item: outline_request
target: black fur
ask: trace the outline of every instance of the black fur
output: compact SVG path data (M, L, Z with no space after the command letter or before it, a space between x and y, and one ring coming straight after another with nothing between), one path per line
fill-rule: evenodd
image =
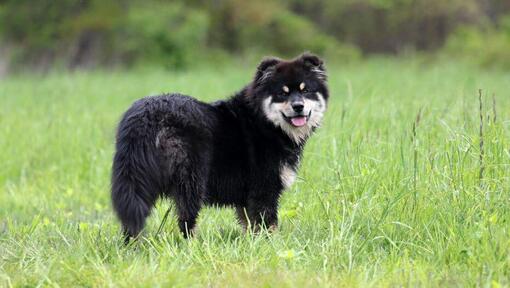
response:
M135 102L124 115L118 127L116 147L112 170L112 198L113 206L123 226L123 230L128 239L137 235L143 228L146 220L159 197L167 197L175 200L180 230L187 236L191 233L202 205L207 204L230 205L236 207L239 220L243 223L272 226L277 225L277 214L278 200L285 186L280 176L282 163L296 168L305 142L296 143L281 129L268 120L263 111L262 102L267 96L279 94L282 85L296 85L305 79L310 90L321 93L327 101L328 93L323 63L317 56L305 54L291 61L285 61L274 58L264 60L259 66L252 83L228 100L208 104L180 94L171 94L144 98Z

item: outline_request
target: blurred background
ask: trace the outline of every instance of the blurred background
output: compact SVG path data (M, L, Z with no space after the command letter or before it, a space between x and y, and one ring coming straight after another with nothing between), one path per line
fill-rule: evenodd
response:
M106 68L128 68L144 65L161 65L168 69L184 69L201 64L222 63L228 59L248 59L270 54L293 56L306 50L321 54L330 61L355 61L375 55L388 55L398 57L404 55L418 55L463 58L482 66L510 69L510 0L284 0L274 1L212 0L208 1L194 0L183 1L133 0L116 1L92 0L0 0L0 76L28 71L45 72L55 70Z

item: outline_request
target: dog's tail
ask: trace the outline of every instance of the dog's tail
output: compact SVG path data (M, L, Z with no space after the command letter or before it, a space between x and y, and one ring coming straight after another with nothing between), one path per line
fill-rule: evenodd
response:
M146 219L149 215L159 195L160 189L158 176L160 170L155 155L155 148L152 135L153 131L144 118L142 113L136 113L135 107L127 111L119 125L116 144L116 152L113 160L112 171L112 179L111 196L113 207L123 226L123 232L126 237L125 241L128 242L130 237L136 237L144 227Z

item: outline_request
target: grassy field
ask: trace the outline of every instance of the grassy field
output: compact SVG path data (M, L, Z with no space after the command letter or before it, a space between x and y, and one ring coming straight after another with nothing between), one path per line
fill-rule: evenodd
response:
M237 224L232 209L207 208L200 214L197 237L188 241L181 238L174 216L157 236L157 230L169 203L161 202L149 222L142 240L129 247L122 246L119 226L110 207L109 182L115 126L122 112L138 97L168 91L179 91L206 100L215 100L231 94L250 80L254 69L235 65L178 73L161 71L103 72L11 77L0 81L0 286L171 286L235 286L240 287L351 286L464 286L509 287L510 278L510 73L480 70L461 63L425 64L417 62L379 59L345 66L329 67L331 99L324 125L307 145L298 180L281 199L279 231L273 234L245 235ZM483 89L483 150L480 145L479 88Z

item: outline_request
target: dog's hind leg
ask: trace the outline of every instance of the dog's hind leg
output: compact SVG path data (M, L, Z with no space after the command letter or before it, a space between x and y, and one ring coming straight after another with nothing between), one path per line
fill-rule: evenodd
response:
M168 175L169 183L167 186L172 187L173 192L165 193L172 197L175 202L177 210L179 228L185 238L192 236L198 215L203 202L206 181L207 177L206 152L203 147L197 144L201 140L197 138L191 139L184 138L181 134L185 134L183 131L170 127L159 132L156 144L160 150L164 158L165 175ZM189 130L185 133L191 133Z
M176 191L174 198L176 204L178 217L178 223L180 230L185 238L188 238L193 235L197 217L204 201L208 170L204 155L200 155L196 153L187 158L187 164L181 166L177 173Z
M188 238L193 235L196 221L203 202L204 179L194 177L190 177L178 186L178 191L175 196L175 201L177 208L179 228L185 238Z

